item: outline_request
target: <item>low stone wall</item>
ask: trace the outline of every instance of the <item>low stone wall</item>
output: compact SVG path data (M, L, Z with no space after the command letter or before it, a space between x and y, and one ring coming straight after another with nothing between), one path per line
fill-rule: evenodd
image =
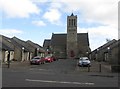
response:
M119 72L120 74L120 65L112 65L111 67L111 71L114 72Z

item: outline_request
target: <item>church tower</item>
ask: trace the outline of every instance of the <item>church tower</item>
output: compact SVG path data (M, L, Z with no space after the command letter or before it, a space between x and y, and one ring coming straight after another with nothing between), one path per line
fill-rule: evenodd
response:
M67 58L76 58L77 56L77 14L75 17L73 13L72 12L71 16L67 16L67 43L66 47L67 45L66 49L67 47L66 53L67 51Z

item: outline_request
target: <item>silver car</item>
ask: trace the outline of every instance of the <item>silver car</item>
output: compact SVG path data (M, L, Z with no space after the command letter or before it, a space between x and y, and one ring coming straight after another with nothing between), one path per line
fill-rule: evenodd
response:
M79 61L78 62L78 66L82 67L83 66L91 66L91 63L88 57L80 57Z

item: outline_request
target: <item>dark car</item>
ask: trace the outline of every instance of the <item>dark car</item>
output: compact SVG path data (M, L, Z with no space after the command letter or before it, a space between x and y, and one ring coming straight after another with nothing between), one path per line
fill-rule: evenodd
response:
M35 57L30 60L30 64L44 64L45 62L44 58L42 57L36 56L38 57Z

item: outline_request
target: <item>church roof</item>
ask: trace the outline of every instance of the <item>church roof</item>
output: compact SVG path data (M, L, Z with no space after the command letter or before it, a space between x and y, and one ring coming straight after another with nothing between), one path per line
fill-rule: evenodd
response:
M43 45L43 47L46 47L50 45L51 41L50 39L45 39Z
M57 46L61 46L64 45L65 47L67 39L67 34L53 34L51 40L51 45L55 46L53 45ZM89 46L89 44L88 33L78 33L77 35L78 45L80 42L80 44Z
M66 45L66 40L67 34L53 34L51 40L51 45Z

